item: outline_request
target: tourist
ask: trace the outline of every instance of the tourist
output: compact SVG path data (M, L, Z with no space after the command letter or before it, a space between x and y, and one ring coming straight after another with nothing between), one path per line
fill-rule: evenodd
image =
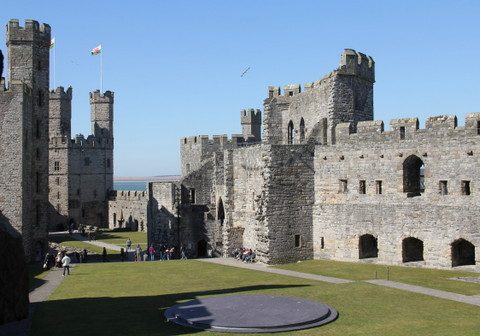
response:
M65 276L65 271L67 271L67 275L70 275L69 267L71 260L69 256L65 254L61 261L62 262L63 270L63 275L61 276Z
M128 254L129 249L130 250L132 242L129 237L126 242L126 251Z
M180 249L181 253L181 260L187 260L187 257L185 253L185 248L184 250L183 244Z
M155 253L156 252L154 247L153 244L148 248L148 252L150 256L150 260L153 261L154 261L154 257Z
M174 256L175 248L172 246L169 251L169 260L173 260Z
M141 258L142 250L139 244L137 244L135 258L136 256L135 261L139 261L143 260Z
M83 249L83 262L86 263L87 263L87 250L85 249Z
M43 269L49 269L50 267L50 260L51 256L49 252L47 252L44 259Z
M58 251L57 255L55 259L55 263L57 268L61 268L62 266L62 259L63 255L61 251Z

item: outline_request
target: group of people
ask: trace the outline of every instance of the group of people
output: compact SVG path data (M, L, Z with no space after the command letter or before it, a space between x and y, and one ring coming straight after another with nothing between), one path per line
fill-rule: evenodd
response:
M55 258L51 253L47 252L45 256L44 261L43 268L45 269L49 269L52 267L63 268L63 272L62 276L69 275L70 275L70 267L71 259L67 254L65 251L58 251L58 252Z
M146 260L155 261L155 256L159 256L159 260L172 260L177 257L176 252L176 248L173 246L162 245L157 251L152 243L144 252L138 243L134 250L132 250L132 241L129 237L126 242L126 251L121 250L121 260L123 261L127 258L129 250L133 251L133 260L136 261L148 261ZM188 258L187 257L185 251L182 246L180 250L180 259L184 260Z
M256 257L256 254L252 251L254 250L250 249L242 247L243 248L236 248L233 252L233 257L244 262L254 262Z

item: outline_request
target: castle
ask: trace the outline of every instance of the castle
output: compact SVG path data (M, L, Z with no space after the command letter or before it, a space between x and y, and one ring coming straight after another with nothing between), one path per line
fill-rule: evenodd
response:
M48 230L65 228L70 224L88 224L106 226L108 195L113 186L113 92L101 93L97 91L90 93L92 135L86 138L79 135L72 141L70 131L72 89L65 90L61 87L49 91L49 58L51 38L51 27L28 19L22 28L17 20L9 20L6 29L6 43L8 50L8 81L2 80L0 94L0 155L2 167L0 174L0 219L2 224L21 236L27 262L40 259L46 251Z
M269 87L267 97L264 101L263 134L261 139L261 111L253 109L241 110L242 135L224 136L197 136L180 139L182 179L176 182L150 183L147 191L142 196L146 209L150 243L183 245L193 255L228 255L236 248L243 246L255 250L258 260L268 263L282 263L308 259L328 259L435 267L467 266L478 271L480 235L480 185L476 173L480 168L480 113L467 114L465 126L459 127L455 116L428 117L425 129L420 129L418 118L395 119L390 122L390 131L384 131L384 122L374 120L373 108L374 62L372 58L347 48L342 54L339 67L318 81L304 85L286 85L282 93L279 87ZM129 201L134 218L142 206L132 197ZM112 228L117 224L110 213L109 222ZM110 199L110 208L114 209L117 199Z

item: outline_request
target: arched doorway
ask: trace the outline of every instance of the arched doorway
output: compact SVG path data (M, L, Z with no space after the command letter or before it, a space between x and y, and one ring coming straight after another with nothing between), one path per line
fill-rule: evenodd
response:
M424 173L425 167L423 162L420 158L415 155L411 155L407 157L403 163L403 192L407 193L407 197L421 196L419 195L424 192Z
M359 237L359 259L368 258L377 258L378 256L378 247L377 238L370 234L366 234Z
M292 121L290 121L288 125L287 134L288 137L287 142L289 144L293 144L294 142L294 126Z
M207 255L207 243L205 239L201 239L197 244L197 257L206 257Z
M132 229L131 227L132 231L138 231L139 225L139 223L137 219L136 218L133 222Z
M299 129L300 143L304 143L303 142L305 139L305 122L303 118L303 116L300 121Z
M217 215L217 219L220 223L220 225L222 225L224 224L225 214L223 202L221 198L220 197L218 204Z
M402 242L402 261L405 262L418 261L422 261L424 260L423 255L424 246L423 245L423 241L413 237L407 237L409 238L405 238Z
M454 241L451 245L451 249L452 267L460 266L465 265L475 265L475 246L470 242L462 238Z

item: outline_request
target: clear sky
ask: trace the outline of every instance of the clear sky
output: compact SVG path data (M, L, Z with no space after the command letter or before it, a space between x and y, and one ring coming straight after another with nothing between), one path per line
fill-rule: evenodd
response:
M15 0L2 2L0 9L0 22L6 24L9 19L33 19L50 24L56 41L56 86L74 87L72 133L90 134L88 92L99 88L99 57L90 56L91 49L102 43L104 68L104 90L115 91L115 176L144 176L178 174L180 170L179 153L180 138L184 136L241 133L239 110L245 108L261 108L269 85L303 84L319 79L338 66L340 56L344 48L352 48L372 56L376 62L375 119L384 120L387 126L390 119L398 117L419 117L423 128L426 116L456 113L462 125L466 113L480 111L480 1L386 1L348 1L288 0L237 1L221 0L129 1L109 0L52 1ZM239 77L247 67L251 67L244 77ZM6 46L2 41L1 48L6 55Z

